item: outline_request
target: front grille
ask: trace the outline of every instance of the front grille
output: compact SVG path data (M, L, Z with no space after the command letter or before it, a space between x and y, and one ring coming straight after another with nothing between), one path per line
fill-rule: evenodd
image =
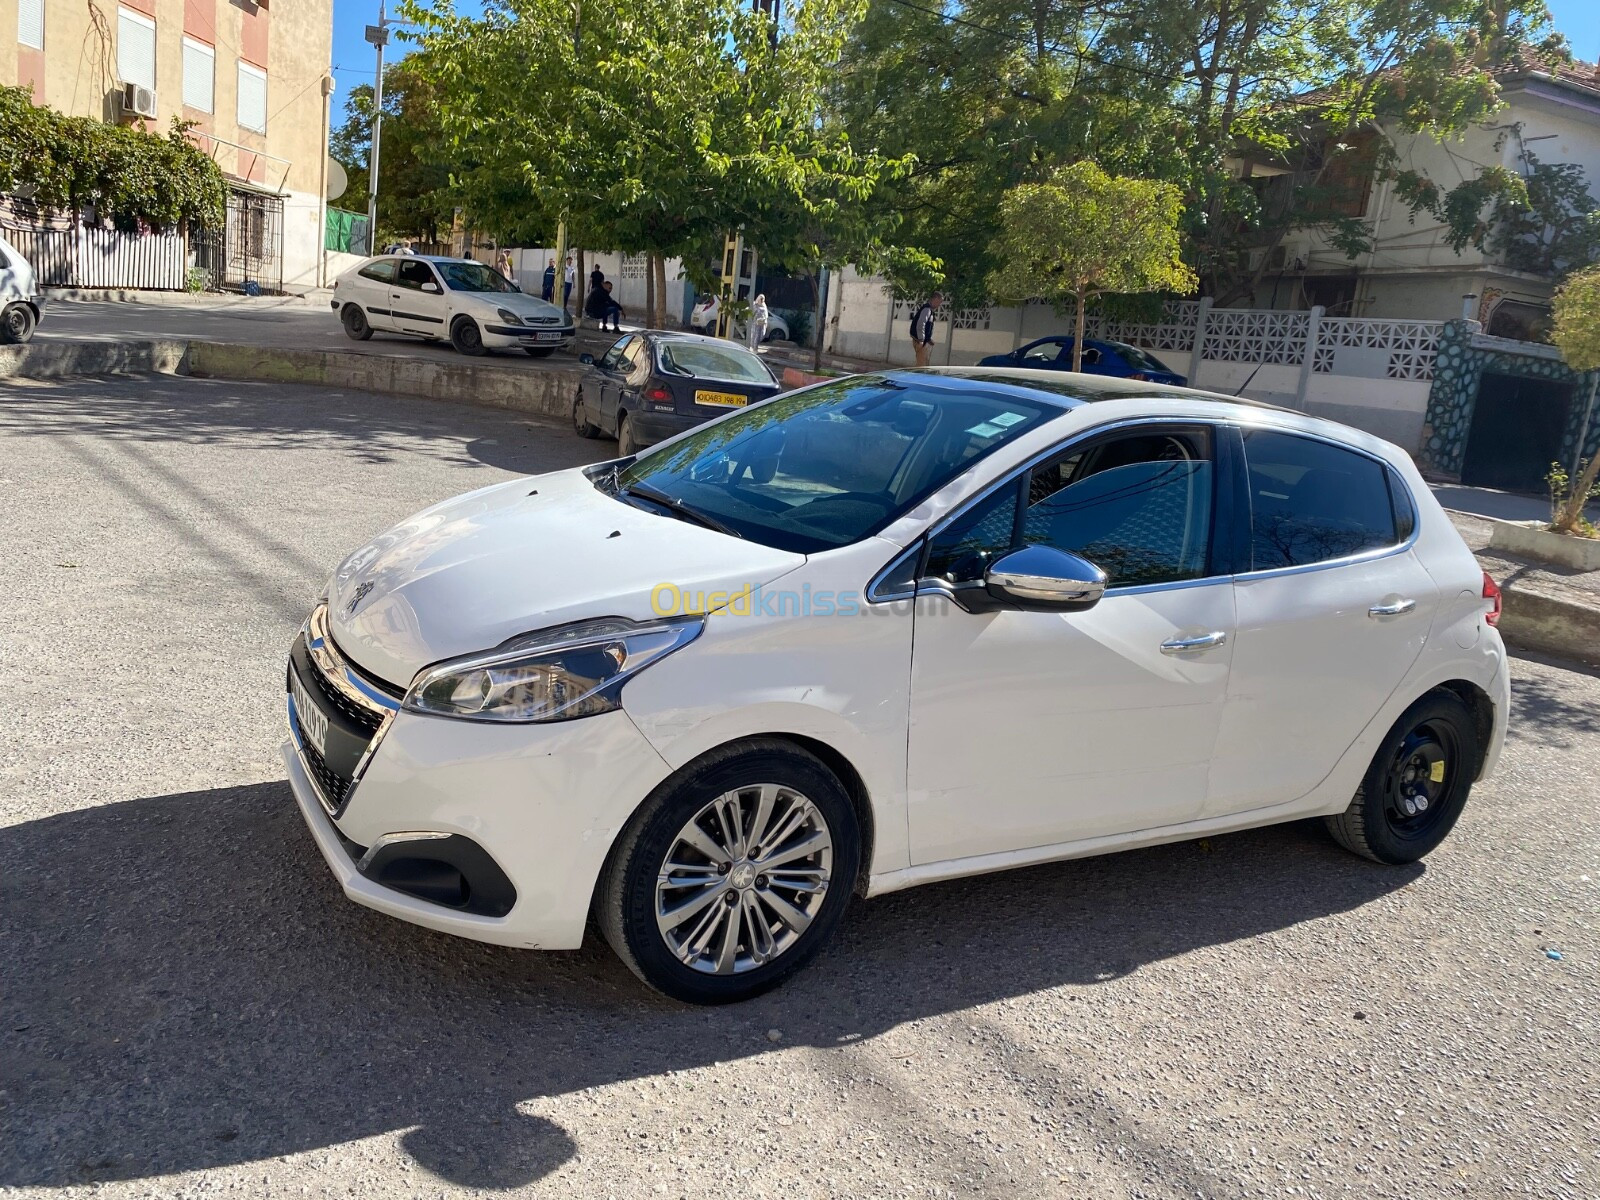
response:
M560 318L556 317L532 317L527 319L527 323L531 325L554 325L560 323Z
M383 718L371 710L355 703L334 687L320 671L313 670L310 674L318 693L327 704L363 731L369 739L376 734Z
M329 768L321 755L302 737L300 741L300 751L303 762L316 785L321 791L327 804L336 816L343 807L351 782Z

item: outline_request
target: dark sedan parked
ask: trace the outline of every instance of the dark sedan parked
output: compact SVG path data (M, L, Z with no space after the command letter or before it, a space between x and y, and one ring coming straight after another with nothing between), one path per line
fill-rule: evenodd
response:
M576 431L583 437L616 436L622 455L628 455L734 409L767 398L781 389L777 380L758 356L728 341L685 333L647 330L624 335L598 360L586 353L579 358L586 368L574 400L573 419Z
M1085 338L1082 372L1144 381L1183 386L1187 384L1186 377L1173 371L1147 352L1126 343ZM1051 336L1035 340L1009 354L994 355L979 360L981 366L1020 367L1071 371L1074 339L1069 336Z

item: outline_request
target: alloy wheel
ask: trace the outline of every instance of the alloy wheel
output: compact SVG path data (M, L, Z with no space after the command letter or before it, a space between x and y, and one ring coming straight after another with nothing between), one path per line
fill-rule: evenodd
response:
M701 808L677 833L657 874L655 917L660 936L676 959L696 971L719 975L743 974L771 962L793 947L821 910L833 874L833 838L821 811L800 792L780 784L762 783L727 791Z

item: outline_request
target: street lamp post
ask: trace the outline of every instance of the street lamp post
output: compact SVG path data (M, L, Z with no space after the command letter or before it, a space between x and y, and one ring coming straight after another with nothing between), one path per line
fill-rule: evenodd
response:
M369 156L368 202L368 256L376 254L377 206L383 91L383 66L384 48L388 40L388 24L384 5L381 0L378 25L366 25L364 38L376 48L376 69L373 98L373 116L371 146Z

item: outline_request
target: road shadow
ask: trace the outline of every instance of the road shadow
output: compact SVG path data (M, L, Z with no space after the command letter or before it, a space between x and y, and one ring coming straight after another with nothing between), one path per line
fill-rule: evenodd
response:
M615 454L614 443L579 439L567 424L530 414L468 404L382 395L354 390L156 375L143 375L91 380L34 381L7 391L0 403L0 437L67 437L87 435L116 442L173 442L227 445L230 449L295 450L311 445L341 451L360 462L389 463L420 454L473 471L487 465L527 475L588 463ZM463 491L488 481L463 478Z
M1556 681L1562 677L1525 671L1513 672L1508 737L1533 742L1552 749L1568 748L1600 734L1600 713L1573 690L1560 687ZM1569 660L1518 649L1512 657L1539 663L1568 673L1600 679L1600 669Z
M282 782L156 797L64 813L0 831L0 1188L79 1185L239 1164L404 1129L403 1144L427 1170L456 1185L504 1190L538 1180L576 1153L573 1133L517 1107L540 1098L774 1051L765 1030L781 1028L785 1045L840 1046L919 1019L1063 985L1091 986L1200 947L1221 945L1357 908L1415 880L1422 868L1385 869L1344 854L1303 824L943 884L855 905L834 948L779 992L733 1009L701 1010L671 1003L644 989L602 945L562 954L508 951L435 935L347 903L336 890Z

